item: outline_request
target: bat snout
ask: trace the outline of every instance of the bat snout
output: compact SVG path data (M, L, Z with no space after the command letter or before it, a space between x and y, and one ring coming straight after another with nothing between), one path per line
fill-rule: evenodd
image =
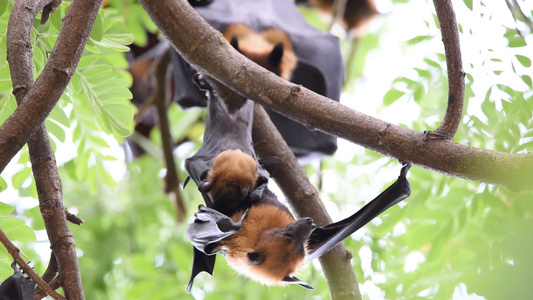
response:
M289 236L293 242L299 244L303 244L309 237L311 233L316 227L314 223L312 218L303 218L288 226L287 227L287 232L286 236Z

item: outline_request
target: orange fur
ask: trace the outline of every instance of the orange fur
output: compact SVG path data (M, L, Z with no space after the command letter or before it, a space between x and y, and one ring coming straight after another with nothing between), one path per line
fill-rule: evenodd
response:
M235 36L238 41L241 53L260 65L269 70L274 72L274 67L279 67L279 76L289 81L297 64L297 58L293 50L292 42L286 33L278 29L268 29L258 33L254 32L251 28L243 24L230 24L224 32L224 36L228 42ZM268 57L274 48L279 43L283 43L283 55L279 66L270 66L268 62Z
M305 253L301 253L297 245L288 241L280 232L288 225L295 223L295 220L289 212L281 209L275 205L267 204L252 206L238 233L223 240L220 247L226 252L226 258L231 267L241 274L260 282L268 285L282 284L281 280L286 276L290 276L296 272L304 258ZM259 252L264 256L264 261L259 265L249 265L246 253ZM238 221L242 216L242 211L232 216L233 221Z
M227 150L220 153L213 161L213 165L208 174L207 181L213 182L213 187L210 193L211 198L215 201L217 194L230 195L237 193L237 188L247 188L252 190L258 177L257 172L257 166L255 160L250 155L243 153L240 149L234 150Z

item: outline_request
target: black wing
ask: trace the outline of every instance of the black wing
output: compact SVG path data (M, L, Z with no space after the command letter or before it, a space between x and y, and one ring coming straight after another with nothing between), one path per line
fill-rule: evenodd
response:
M190 241L193 245L193 265L190 280L187 287L187 292L190 292L195 278L200 272L204 271L212 275L216 258L216 246L217 242L227 237L236 233L242 226L242 221L246 218L247 210L243 215L241 219L237 222L233 222L229 217L215 210L200 205L196 214L194 222L188 226L187 234Z
M353 215L341 221L321 227L317 227L311 234L308 244L308 248L310 251L310 255L306 257L306 262L321 256L330 250L339 243L380 214L409 196L411 191L410 185L406 177L406 175L411 165L409 164L403 167L397 181Z
M34 291L36 282L29 278L26 278L21 271L15 264L14 261L11 266L14 270L14 274L1 283L0 288L0 300L34 300Z

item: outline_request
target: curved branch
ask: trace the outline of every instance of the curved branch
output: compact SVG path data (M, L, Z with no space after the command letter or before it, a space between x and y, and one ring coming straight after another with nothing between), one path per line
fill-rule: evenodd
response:
M25 100L0 127L0 173L4 170L6 165L28 140L40 124L44 121L55 105L64 91L70 80L80 59L82 53L85 46L102 0L78 0L72 2L66 15L63 20L63 26L50 57L41 74L33 87L24 98ZM14 93L25 87L14 85Z
M372 150L428 169L467 179L504 186L511 189L533 189L528 178L533 178L533 155L523 154L512 154L480 149L454 143L450 140L430 139L424 134L379 120L356 111L302 87L288 82L260 67L240 54L229 45L218 31L209 26L184 0L166 0L154 1L140 0L143 6L160 30L166 35L182 56L198 70L215 78L244 96L314 129L329 133L348 140Z
M35 281L39 287L54 299L62 300L66 300L65 298L58 294L37 274L34 271L24 260L19 253L20 251L9 239L2 229L0 227L0 241L4 246L17 264L21 267L28 276Z
M444 44L448 76L448 103L445 115L442 124L434 131L427 132L430 138L439 138L452 139L456 132L461 122L463 109L465 88L464 79L465 74L462 68L462 61L460 48L459 35L457 23L451 0L434 0L437 15L441 29L442 39Z

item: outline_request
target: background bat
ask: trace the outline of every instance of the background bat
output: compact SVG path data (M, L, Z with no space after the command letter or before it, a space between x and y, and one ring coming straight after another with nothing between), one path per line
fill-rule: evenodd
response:
M16 265L14 261L11 266L14 270L14 274L1 283L0 288L0 300L34 300L34 295L36 282L29 278L25 277L20 269Z
M318 30L308 24L291 0L217 0L209 5L196 8L199 14L213 27L225 34L227 41L231 40L233 36L237 37L239 51L264 67L283 77L336 101L339 100L344 78L344 68L338 39L332 35ZM336 137L317 131L311 130L301 124L272 111L267 110L273 122L296 155L303 156L313 153L332 154L337 150ZM204 102L190 79L194 71L174 50L172 54L176 91L174 99L181 107L204 106ZM282 60L269 61L269 56L276 53L276 46L280 42L283 46ZM294 59L284 59L293 55ZM231 28L237 25L241 28Z

